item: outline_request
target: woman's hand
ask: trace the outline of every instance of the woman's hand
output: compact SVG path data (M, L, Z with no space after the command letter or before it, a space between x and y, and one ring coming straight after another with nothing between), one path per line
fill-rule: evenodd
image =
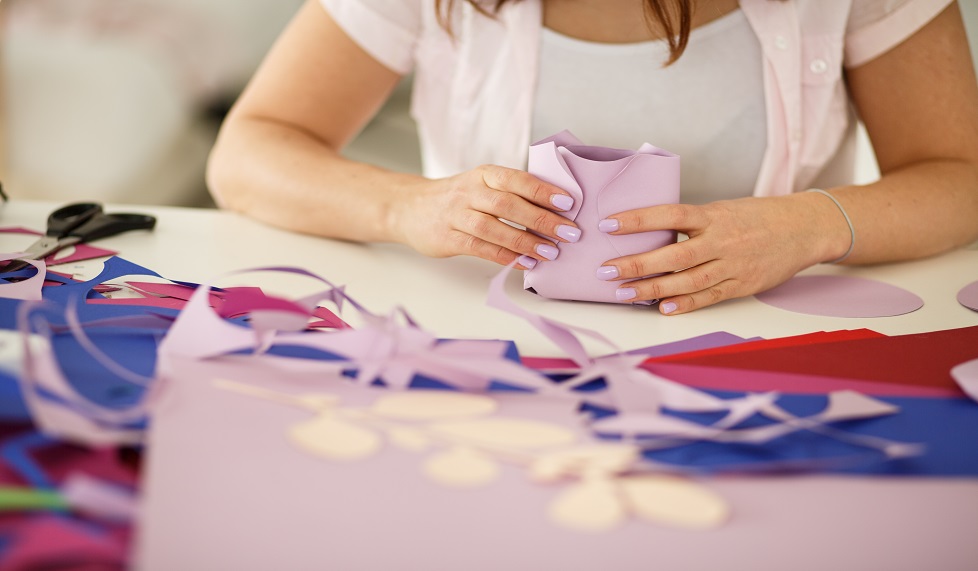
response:
M577 242L582 231L571 221L551 210L566 211L573 207L573 199L566 192L523 171L491 165L485 165L449 178L432 181L428 180L391 206L390 223L392 235L425 255L444 257L462 254L472 255L505 265L518 258L522 267L530 268L540 260L554 260L558 253L555 242ZM500 218L524 226L526 230L515 228Z
M629 280L655 274L662 275L621 284L616 294L620 301L660 300L660 312L664 314L684 313L728 299L751 295L778 285L809 266L841 256L849 246L850 234L843 216L829 199L816 193L801 193L777 198L747 198L702 205L664 205L624 212L608 218L618 222L618 229L611 232L616 235L658 230L678 230L688 235L690 239L648 252L609 260L597 272L598 278ZM606 231L614 228L614 223L603 221L601 228Z

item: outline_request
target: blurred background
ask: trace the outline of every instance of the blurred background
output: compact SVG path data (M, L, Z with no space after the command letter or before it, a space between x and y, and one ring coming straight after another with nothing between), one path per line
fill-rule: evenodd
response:
M303 0L19 0L0 0L0 179L12 198L40 198L61 201L88 199L122 203L212 206L204 181L205 162L222 117L283 27ZM408 114L409 81L404 82L383 110L346 151L348 156L406 172L420 172L419 153L413 123ZM974 58L978 61L978 0L959 0L969 30ZM865 136L861 142L860 181L871 180L877 173Z

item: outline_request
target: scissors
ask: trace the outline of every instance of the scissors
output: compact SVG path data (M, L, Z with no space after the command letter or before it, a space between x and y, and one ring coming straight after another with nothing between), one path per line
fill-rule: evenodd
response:
M88 242L134 230L152 230L155 226L156 218L149 215L125 213L104 213L101 204L89 202L66 205L52 212L48 217L46 234L35 242L26 250L25 255L7 264L1 271L8 272L17 270L29 265L23 260L35 260L42 259L69 246Z

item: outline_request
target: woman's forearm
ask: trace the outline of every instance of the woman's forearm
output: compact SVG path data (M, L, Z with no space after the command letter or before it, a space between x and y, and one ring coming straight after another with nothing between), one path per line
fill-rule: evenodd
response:
M868 264L911 259L937 254L978 240L978 166L962 160L928 160L905 166L889 172L878 181L867 186L838 188L830 190L847 211L855 230L855 246L846 263Z
M427 180L419 176L388 171L375 166L349 160L310 133L288 124L268 119L232 116L224 125L210 158L207 171L208 186L220 206L234 210L275 226L321 236L357 241L398 241L390 219L392 201L405 199L409 192Z

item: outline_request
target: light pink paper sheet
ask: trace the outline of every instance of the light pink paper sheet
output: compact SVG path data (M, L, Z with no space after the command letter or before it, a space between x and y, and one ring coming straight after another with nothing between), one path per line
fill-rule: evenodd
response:
M816 275L812 276L797 276L778 286L755 296L759 301L778 308L804 314L833 317L864 318L896 316L912 312L922 307L924 302L920 297L902 288L871 279L849 276Z
M951 371L951 375L955 380L964 392L978 403L978 358L955 366Z
M548 522L546 509L561 489L532 483L519 471L505 466L498 482L480 490L452 490L433 483L422 474L416 455L389 447L367 461L339 464L301 452L285 436L286 427L309 417L305 411L221 390L206 380L217 377L256 381L280 390L304 394L325 382L320 375L276 375L274 371L246 364L230 371L216 362L179 363L151 427L136 567L144 571L183 569L430 569L436 570L560 569L566 571L677 569L728 569L822 571L826 569L970 569L978 559L974 530L978 528L978 484L975 480L849 477L727 477L704 481L732 504L733 516L727 526L701 534L631 521L613 533L591 535L565 530ZM564 414L530 402L524 413L552 420Z

